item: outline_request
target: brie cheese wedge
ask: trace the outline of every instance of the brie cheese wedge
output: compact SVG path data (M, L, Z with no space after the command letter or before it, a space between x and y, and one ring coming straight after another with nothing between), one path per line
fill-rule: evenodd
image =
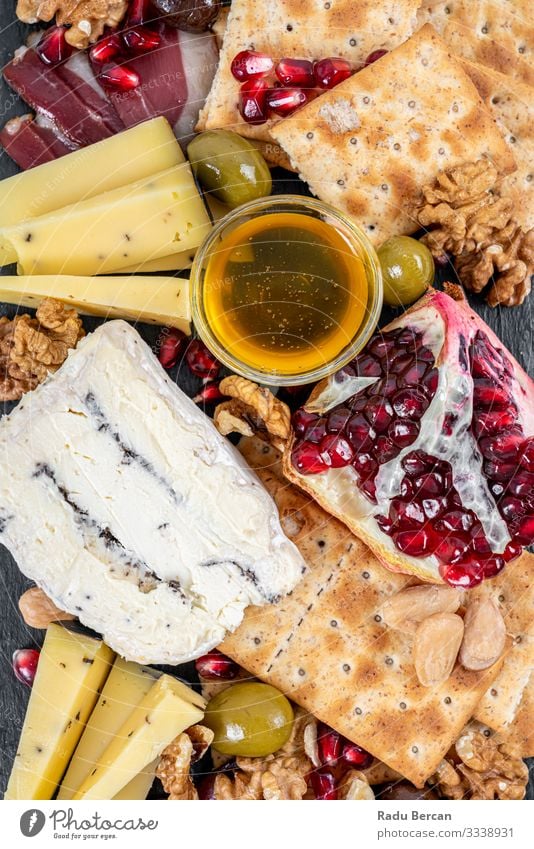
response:
M102 635L107 644L126 659L146 663L182 663L210 650L239 625L246 607L274 602L293 588L306 568L298 550L284 535L274 502L231 444L219 434L212 423L169 378L134 328L122 321L109 321L83 340L57 373L23 399L14 412L0 423L3 470L0 485L0 540L9 548L22 571L39 585L56 604Z

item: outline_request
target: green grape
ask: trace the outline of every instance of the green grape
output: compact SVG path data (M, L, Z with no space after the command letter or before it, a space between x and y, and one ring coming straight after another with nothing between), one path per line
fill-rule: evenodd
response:
M208 704L203 723L214 732L213 748L225 755L255 757L265 756L276 751L286 743L291 734L293 719L293 712L290 702L274 687L261 683L244 683L235 684L215 696Z
M382 270L384 289L384 301L387 305L395 307L408 305L416 301L433 282L435 271L433 258L428 248L417 240L407 236L396 236L389 239L378 248L377 252Z
M270 171L264 159L251 142L230 131L222 130L205 131L197 136L190 142L187 149L188 157L195 175L203 187L217 198L230 207L235 208L247 202L269 195L272 190L272 181Z

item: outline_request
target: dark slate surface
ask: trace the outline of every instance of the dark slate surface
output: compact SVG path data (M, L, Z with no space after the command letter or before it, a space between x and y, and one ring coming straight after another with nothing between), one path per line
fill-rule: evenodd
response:
M30 584L21 574L9 553L0 545L0 753L0 792L4 792L19 737L29 693L28 688L16 681L12 672L11 659L14 650L23 647L40 647L44 633L27 627L20 616L17 604L18 598ZM493 329L529 373L534 374L533 328L532 315L534 300L527 301L521 308L491 310L480 298L472 298L472 305ZM16 0L5 0L0 5L0 68L10 60L14 51L24 40L29 29L15 19ZM0 80L0 126L12 117L30 111ZM297 179L281 170L274 173L276 191L306 194L306 189ZM189 395L198 391L199 383L187 374L187 370L178 367L172 376ZM18 169L2 150L0 156L0 179L16 174ZM145 340L154 347L157 337L157 329L140 324L138 329ZM0 303L0 315L14 316L16 308ZM188 680L193 680L193 669L189 666L178 670ZM84 319L85 330L90 331L100 322L95 319ZM380 324L385 324L392 316L384 312ZM0 273L14 273L12 268L4 268ZM454 272L449 268L447 278L454 279ZM14 405L5 405L3 412L9 412ZM534 798L532 782L529 797Z

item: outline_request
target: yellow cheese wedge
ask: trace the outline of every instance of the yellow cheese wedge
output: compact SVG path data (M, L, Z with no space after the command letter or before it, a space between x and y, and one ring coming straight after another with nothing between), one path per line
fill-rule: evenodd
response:
M185 251L166 257L146 261L139 264L119 269L117 273L144 273L166 271L179 271L189 269L193 262L196 251L196 248L189 251Z
M87 724L61 784L57 799L62 800L72 799L74 794L92 770L100 757L117 734L135 708L148 693L159 674L154 670L117 658ZM135 776L136 787L124 787L126 794L123 798L146 798L152 780L143 795L131 795L143 791L146 785L148 777L145 773L140 781Z
M0 229L59 209L71 204L129 184L179 164L186 160L167 120L160 117L145 122L119 134L50 162L4 180L0 184ZM16 261L16 255L13 251L0 252L0 266Z
M16 800L51 799L77 744L113 661L113 652L101 641L77 634L52 623L48 629L40 657L16 757L5 795L5 799Z
M204 203L196 187L189 163L182 164L139 181L25 222L0 229L0 246L6 245L16 252L20 274L62 274L89 275L104 274L155 259L198 247L211 228L211 223Z
M183 683L167 675L162 675L119 730L88 776L74 795L73 799L102 800L114 798L127 783L157 757L170 742L185 729L202 720L205 703L202 698Z
M191 329L190 322L189 281L181 278L163 277L83 277L56 275L46 276L0 276L0 301L16 304L23 307L36 308L45 297L53 297L77 309L80 313L111 318L125 318L130 320L176 327L189 334Z

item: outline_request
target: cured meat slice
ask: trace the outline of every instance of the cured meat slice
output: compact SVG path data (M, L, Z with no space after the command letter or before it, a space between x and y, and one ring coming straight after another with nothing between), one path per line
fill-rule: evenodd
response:
M24 170L28 169L59 158L75 149L59 137L57 133L51 128L40 124L34 120L32 115L28 114L23 116L10 119L0 132L0 142L10 157Z

